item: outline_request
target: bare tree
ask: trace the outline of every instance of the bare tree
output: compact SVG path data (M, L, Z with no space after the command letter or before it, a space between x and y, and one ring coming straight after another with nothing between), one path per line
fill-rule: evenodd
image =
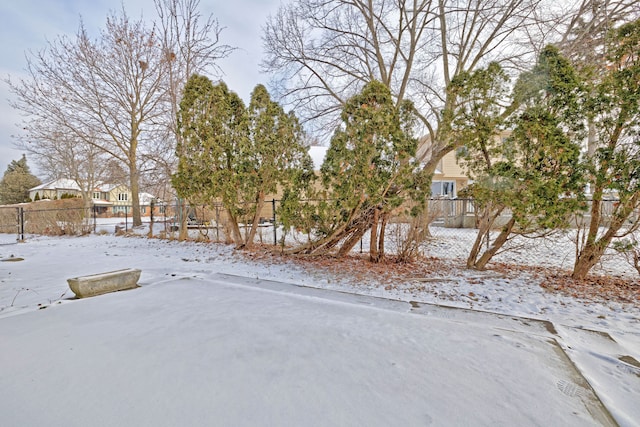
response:
M263 40L267 54L262 67L280 78L275 82L281 95L292 104L306 121L324 124L335 119L344 102L371 80L379 80L390 88L398 103L405 99L413 101L417 108L432 148L428 150L427 167L434 168L440 158L455 147L455 142L449 137L446 111L454 106L445 89L456 75L470 71L491 61L497 61L507 68L533 60L534 47L522 48L541 17L532 12L541 5L541 0L478 0L472 1L416 0L296 0L284 6L266 24Z
M132 21L123 9L119 13L111 12L103 29L96 40L92 40L82 22L75 38L60 37L45 49L27 57L28 77L16 83L8 82L17 99L13 106L28 116L24 125L27 132L47 124L49 128L67 133L69 139L77 139L98 148L120 162L128 171L134 225L141 224L139 197L139 154L154 152L154 135L169 106L167 94L168 62L156 29L147 25L142 20Z
M606 56L606 38L610 31L626 22L630 22L640 17L640 4L635 0L580 0L568 18L558 17L554 30L558 32L558 45L564 54L579 65L587 65L604 69Z
M162 30L162 45L165 56L168 61L168 91L170 106L166 120L165 132L161 140L164 141L164 156L155 156L153 163L156 167L153 175L165 178L168 189L171 174L177 170L177 158L174 154L181 135L178 129L177 121L179 106L186 83L192 75L196 74L221 76L222 71L217 64L218 60L227 56L233 52L234 48L219 41L223 29L213 16L203 17L199 10L199 0L154 0L159 18L159 25ZM182 224L179 239L186 239L187 206L183 204L182 213Z
M85 143L80 139L65 131L58 131L48 128L46 123L33 123L28 135L19 137L18 144L22 149L30 153L34 159L40 171L47 174L50 179L67 178L74 180L79 186L86 207L90 207L93 189L99 184L109 178L111 169L110 164L114 161L105 152L94 145Z
M336 119L346 100L372 80L378 80L388 87L397 105L406 100L412 101L418 113L419 132L424 135L416 155L423 165L418 180L426 182L433 173L442 157L462 144L452 127L457 101L447 89L456 76L470 72L493 61L501 64L506 69L521 69L533 62L537 47L530 44L532 34L542 33L546 28L541 21L544 14L538 13L544 0L294 0L282 7L266 24L263 39L266 52L263 68L276 76L274 83L279 94L290 103L312 132L318 127L331 130L336 129ZM369 219L365 227L376 227ZM361 228L364 218L355 220Z
M605 32L611 23L629 19L629 14L637 14L640 7L636 0L581 0L573 2L559 2L547 0L291 0L266 22L263 38L266 55L262 65L265 71L273 73L277 93L291 104L310 130L333 129L327 122L334 124L345 101L356 93L369 81L378 80L389 86L398 103L405 99L413 101L420 114L428 147L418 151L425 156L426 169L433 170L441 158L458 144L450 128L455 100L448 95L446 89L454 77L495 61L504 68L520 70L530 68L541 49L551 41L566 45L565 55Z
M640 3L635 0L580 0L577 5L570 19L559 17L554 28L558 33L558 46L566 57L570 58L576 67L588 81L598 82L606 72L609 64L607 60L607 37L613 29L640 17ZM598 146L597 129L591 121L588 125L587 153L590 157L594 156Z

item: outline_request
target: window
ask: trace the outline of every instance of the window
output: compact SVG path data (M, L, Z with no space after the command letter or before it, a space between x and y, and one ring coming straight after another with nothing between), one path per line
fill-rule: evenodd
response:
M92 198L95 200L99 200L101 195L101 193L99 192L93 192Z
M455 181L433 181L431 188L432 197L439 197L452 198L456 197L455 186Z
M121 201L127 201L128 199L128 194L126 193L119 193L118 196L118 200Z

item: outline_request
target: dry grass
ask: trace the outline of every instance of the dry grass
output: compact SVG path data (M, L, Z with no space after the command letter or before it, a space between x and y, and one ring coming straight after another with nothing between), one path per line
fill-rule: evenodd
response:
M252 260L273 263L293 263L312 274L321 273L329 274L339 280L347 280L351 282L380 286L389 289L402 282L417 281L425 281L436 282L440 280L454 279L473 280L474 272L464 268L461 262L432 258L424 258L408 263L399 263L390 258L380 263L370 263L365 255L354 255L342 258L327 256L322 257L286 256L273 251L273 246L256 246L253 250L243 252L243 256ZM501 278L514 280L524 277L538 281L541 287L550 292L557 292L577 299L595 302L620 302L640 305L640 278L591 275L584 280L575 280L570 277L570 271L539 267L532 267L509 264L492 264L489 273Z

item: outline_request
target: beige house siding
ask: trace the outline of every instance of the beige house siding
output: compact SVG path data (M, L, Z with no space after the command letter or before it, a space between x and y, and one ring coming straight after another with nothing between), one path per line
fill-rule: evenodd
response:
M441 169L443 173L447 178L460 179L468 179L466 175L464 170L460 166L457 161L455 152L450 152L445 155L441 161Z
M457 160L455 150L446 154L440 161L436 172L433 176L432 195L435 197L457 197L458 192L468 186L470 181L464 170L459 164ZM453 194L448 194L438 193L434 190L446 188L447 183L454 183L455 188ZM421 140L422 145L418 150L425 155L428 153L428 139ZM503 131L499 134L495 135L494 139L503 141L510 135L510 131Z

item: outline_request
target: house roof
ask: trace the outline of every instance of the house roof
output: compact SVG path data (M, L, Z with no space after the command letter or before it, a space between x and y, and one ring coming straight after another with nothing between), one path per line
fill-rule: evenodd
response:
M66 178L59 179L53 180L32 188L28 191L49 190L66 190L81 191L81 188L75 180ZM120 184L102 183L97 183L92 191L109 192L116 188L121 186Z
M54 180L29 189L29 191L54 190L54 191L65 190L81 192L82 190L75 180L71 179L62 178L60 179ZM94 187L93 191L105 192L108 193L119 187L127 187L120 184L103 183L99 183ZM138 194L141 205L149 205L152 200L157 199L154 195L142 192ZM106 206L108 202L102 204Z
M81 191L80 187L74 180L70 179L61 178L61 179L54 180L29 189L29 191L48 190L64 190Z
M151 194L142 192L143 193L139 193L139 201L141 205L150 205L150 204L152 200L156 200L157 198Z
M95 185L94 191L107 192L107 193L121 186L120 184L103 183L99 183Z

